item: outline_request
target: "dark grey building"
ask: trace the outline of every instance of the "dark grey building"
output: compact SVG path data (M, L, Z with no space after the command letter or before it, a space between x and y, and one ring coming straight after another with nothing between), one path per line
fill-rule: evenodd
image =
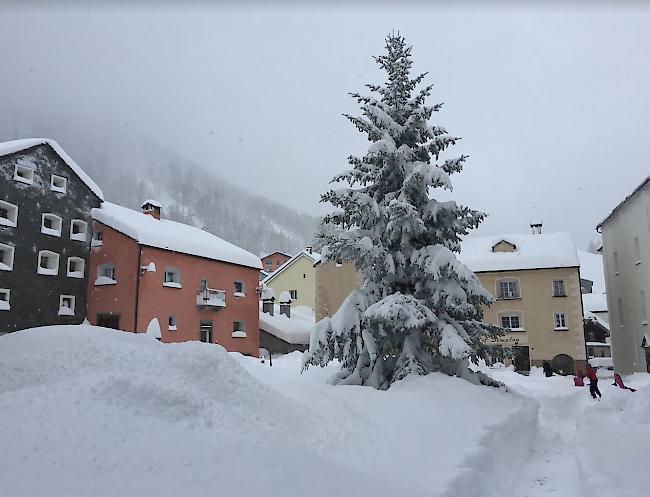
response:
M90 211L101 204L103 197L101 190L69 156L54 141L45 139L29 139L0 143L0 334L31 327L58 324L79 324L85 319L88 262L92 222Z

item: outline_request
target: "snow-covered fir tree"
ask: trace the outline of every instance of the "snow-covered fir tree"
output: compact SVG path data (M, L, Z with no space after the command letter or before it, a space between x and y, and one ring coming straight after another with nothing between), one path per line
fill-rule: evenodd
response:
M440 126L430 124L429 119L443 104L426 106L433 85L420 87L427 73L411 78L411 48L399 34L386 37L386 54L374 59L387 74L387 82L382 85L369 84L370 96L351 94L360 104L362 116L346 116L371 143L365 157L349 157L350 169L331 180L337 186L323 195L321 201L331 203L335 210L323 218L317 237L322 246L325 261L350 261L363 273L364 285L350 294L335 315L318 322L304 365L325 365L334 358L340 360L342 367L337 379L340 383L369 385L382 389L412 373L419 374L440 371L469 378L468 358L485 350L480 339L500 333L498 328L482 323L482 305L490 304L492 297L481 285L475 274L457 260L461 238L482 221L486 215L451 201L439 201L430 197L438 189L452 190L450 175L461 171L467 155L444 159L442 154L459 140Z

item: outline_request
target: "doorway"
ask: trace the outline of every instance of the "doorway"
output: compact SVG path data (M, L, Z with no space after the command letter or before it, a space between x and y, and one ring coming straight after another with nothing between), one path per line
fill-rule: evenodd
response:
M119 314L112 314L102 313L97 315L97 326L119 330L119 326L120 316Z
M530 365L529 346L513 346L513 363L516 371L526 372L530 371Z
M212 343L212 321L206 321L202 320L200 323L200 341L206 343Z

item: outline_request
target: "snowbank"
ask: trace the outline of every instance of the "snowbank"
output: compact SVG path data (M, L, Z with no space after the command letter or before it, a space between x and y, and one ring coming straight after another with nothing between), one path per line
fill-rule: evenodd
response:
M257 256L214 235L196 227L164 219L158 220L149 215L139 212L108 202L103 202L100 208L92 209L92 218L117 230L144 245L241 265L258 269L262 269L261 261Z
M0 474L12 476L3 480L2 493L16 497L40 495L63 496L227 496L249 495L330 497L334 493L382 497L400 495L461 496L485 495L485 490L497 487L501 470L516 468L530 439L534 404L503 390L475 386L465 381L437 374L408 378L384 392L365 387L331 386L325 379L336 370L315 368L300 376L300 354L291 354L273 362L273 368L239 354L229 354L219 346L194 342L163 344L149 337L88 326L56 326L23 331L0 337L0 405L2 409Z

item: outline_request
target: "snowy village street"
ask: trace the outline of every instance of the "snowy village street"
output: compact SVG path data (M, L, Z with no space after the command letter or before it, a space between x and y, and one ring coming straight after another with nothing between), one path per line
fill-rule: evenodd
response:
M576 389L568 377L521 376L507 369L489 370L493 377L508 384L511 392L472 385L466 381L437 374L407 378L384 392L365 387L328 385L327 380L336 368L313 368L300 375L301 354L295 353L274 360L273 366L238 354L227 354L218 346L198 343L162 344L146 336L81 326L34 329L0 337L0 439L3 449L0 472L4 476L1 497L62 496L204 496L223 495L332 496L334 479L338 495L497 496L505 490L519 497L557 496L578 497L584 495L638 497L645 495L640 456L636 465L618 463L617 445L643 454L650 439L648 381L644 376L631 376L631 385L641 389L635 393L619 390L602 380L603 402L591 401L586 388ZM209 366L213 375L200 375ZM536 400L540 405L538 428Z

